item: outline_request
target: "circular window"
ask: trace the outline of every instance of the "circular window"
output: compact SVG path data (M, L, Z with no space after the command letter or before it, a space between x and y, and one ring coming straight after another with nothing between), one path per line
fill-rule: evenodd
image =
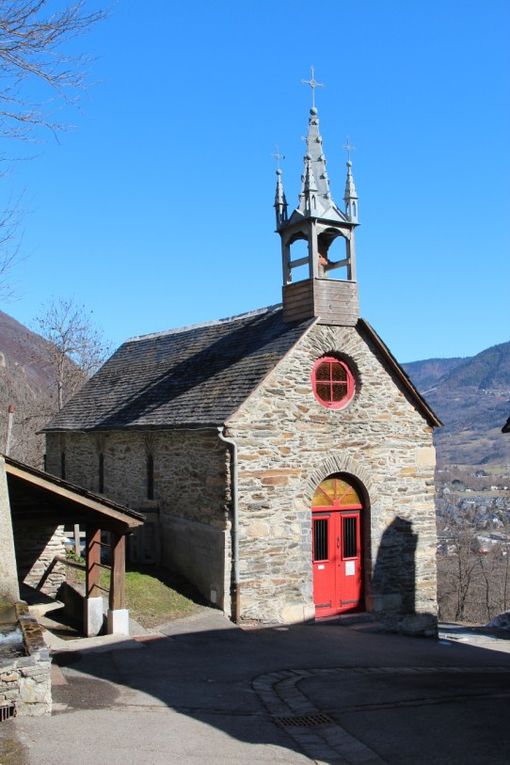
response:
M345 407L352 400L355 390L355 383L353 375L346 363L330 356L326 356L317 360L314 365L312 372L312 383L314 396L323 406L333 409L337 409Z

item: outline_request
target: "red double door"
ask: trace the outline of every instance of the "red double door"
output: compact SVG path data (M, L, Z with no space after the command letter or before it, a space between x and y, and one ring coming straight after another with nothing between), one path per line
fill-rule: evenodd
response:
M323 499L323 505L314 505L312 514L313 568L314 601L317 617L334 615L345 612L359 610L363 604L363 582L361 536L361 504L352 486L339 479L330 479L318 488L323 496L315 496L314 501ZM329 495L327 505L325 494Z

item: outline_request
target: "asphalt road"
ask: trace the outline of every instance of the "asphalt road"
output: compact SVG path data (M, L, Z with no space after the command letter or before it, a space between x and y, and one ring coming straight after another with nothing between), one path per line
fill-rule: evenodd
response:
M243 631L227 622L218 612L205 609L197 615L162 627L157 634L103 645L69 646L54 658L54 714L49 718L22 718L0 725L0 765L104 765L162 763L348 763L352 765L446 763L450 765L508 764L510 747L510 641L475 638L476 645L456 640L417 639L379 633L370 625L344 626L333 623Z

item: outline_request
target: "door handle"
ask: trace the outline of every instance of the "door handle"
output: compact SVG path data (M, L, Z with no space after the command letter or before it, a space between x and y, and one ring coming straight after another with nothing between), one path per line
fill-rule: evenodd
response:
M337 537L337 549L341 548L340 547L340 537Z

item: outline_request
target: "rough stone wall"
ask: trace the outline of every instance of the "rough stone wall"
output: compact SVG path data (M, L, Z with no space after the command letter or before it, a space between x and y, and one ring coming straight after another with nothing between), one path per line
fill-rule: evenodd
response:
M97 492L99 477L99 453L104 455L104 495L131 508L159 518L159 542L162 563L184 574L210 600L230 613L230 538L229 497L227 485L228 457L225 444L220 443L216 430L206 431L173 431L86 433L49 433L46 441L47 471L60 476L61 452L65 451L66 479ZM153 500L147 498L147 454L153 457Z
M297 622L314 616L311 552L311 499L318 484L333 473L346 473L358 481L366 498L363 527L366 608L384 620L386 626L410 632L434 632L436 620L436 538L433 487L435 457L430 427L355 328L314 326L230 419L227 432L238 443L240 536L241 618L246 621L273 622ZM229 613L230 560L229 479L227 450L214 431L160 431L148 433L132 432L47 434L47 469L59 476L62 450L66 455L66 478L97 492L99 453L104 455L104 494L134 509L158 511L162 562L184 573L204 595ZM314 399L310 378L314 360L327 353L339 353L348 359L358 381L355 399L343 410L327 410ZM146 498L146 454L154 456L154 501Z
M433 489L435 457L431 429L355 328L314 326L267 378L228 423L228 434L238 442L239 473L241 610L242 619L266 622L293 622L314 616L311 553L311 499L318 484L332 473L343 472L355 477L366 491L367 506L364 513L365 600L367 608L383 619L388 627L411 632L434 632L436 621L436 537ZM310 379L313 362L320 356L334 352L348 359L358 381L355 397L344 410L328 410L315 400Z
M50 714L52 705L50 672L51 664L48 650L44 643L41 629L37 622L28 612L26 604L20 603L15 607L18 612L18 624L22 635L24 651L20 651L18 656L9 656L0 652L0 705L14 703L17 716L39 716Z
M28 521L21 516L14 515L13 522L16 557L19 580L51 597L55 597L60 586L65 580L65 565L56 560L56 556L65 556L64 531L63 526L48 525L32 519Z
M19 599L19 590L18 577L15 556L15 552L8 487L5 469L5 461L0 454L0 599L3 598L14 601Z
M14 701L17 716L40 716L51 713L51 698L50 661L43 662L35 660L31 657L24 657L5 663L0 660L0 705Z

